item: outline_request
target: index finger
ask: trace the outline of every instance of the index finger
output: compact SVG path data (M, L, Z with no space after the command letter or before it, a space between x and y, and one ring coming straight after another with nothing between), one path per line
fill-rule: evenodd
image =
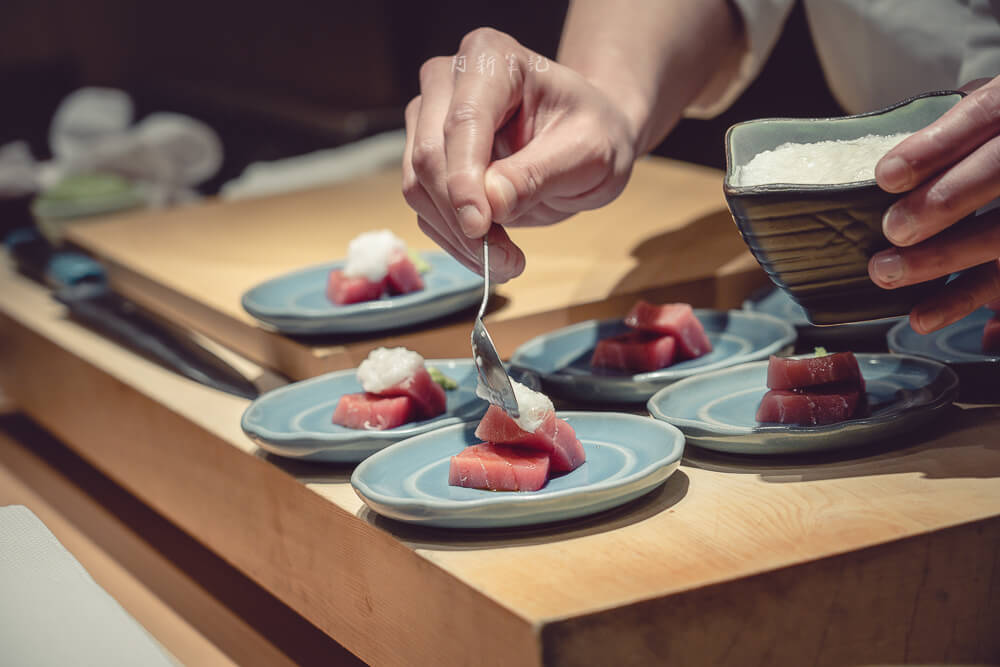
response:
M879 186L886 191L896 193L910 190L942 170L957 162L1000 132L1000 76L968 95L934 122L906 139L882 157L876 166L875 175Z
M521 103L523 77L519 67L511 67L506 56L511 55L516 66L518 58L512 51L521 48L513 40L492 29L480 29L468 35L463 41L458 58L464 58L462 71L457 71L451 103L445 121L444 130L448 192L462 231L471 238L480 238L489 230L493 215L485 193L484 177L493 153L494 136ZM509 45L507 54L503 53L505 45Z

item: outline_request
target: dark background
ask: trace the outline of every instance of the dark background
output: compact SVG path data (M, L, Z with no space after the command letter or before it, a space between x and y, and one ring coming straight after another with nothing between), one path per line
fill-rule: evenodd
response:
M210 193L252 161L275 159L336 145L382 130L402 126L402 108L417 91L417 69L426 58L455 53L462 35L477 26L491 26L512 34L527 46L554 58L567 2L484 2L449 0L437 2L307 2L292 0L264 4L181 0L166 2L122 0L2 0L0 18L0 144L15 139L28 139L36 156L47 157L47 130L54 108L65 95L83 84L119 87L134 95L138 118L153 110L179 111L205 120L220 133L227 154L221 173L202 189ZM708 121L684 120L655 153L717 167L724 166L723 133L732 122L763 116L820 116L841 114L823 79L800 7L796 8L762 75L724 116Z

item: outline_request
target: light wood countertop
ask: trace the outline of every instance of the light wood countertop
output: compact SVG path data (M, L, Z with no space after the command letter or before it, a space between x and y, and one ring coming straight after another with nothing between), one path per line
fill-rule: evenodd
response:
M0 273L0 385L23 410L115 480L348 648L373 664L816 664L988 661L1000 655L1000 406L958 406L931 429L873 448L801 460L721 457L690 451L680 469L660 489L620 509L563 525L488 533L419 529L380 518L367 510L349 486L350 466L305 465L262 454L238 426L246 401L191 383L68 321L44 289L4 269ZM552 322L585 317L637 268L582 254L525 278L542 284L572 273L571 290L587 289L578 306L552 319L527 320L532 302L510 297L511 322ZM262 270L225 242L233 236L204 229L207 250L159 273L144 269L176 295L212 278L197 268L209 260L230 269L218 282L230 300L263 270L284 271L290 259L276 257ZM318 218L328 216L322 192L245 203L250 228L296 207ZM693 184L681 231L697 244L702 228L714 231L721 194ZM720 298L727 252L719 252L712 267L679 268L677 289L705 284L705 302ZM330 231L330 241L289 239L294 259L346 241L346 231ZM210 308L251 333L256 327L230 302ZM375 179L358 186L374 207L391 184ZM96 225L87 246L105 257ZM580 252L606 237L580 235ZM253 361L240 361L249 374L264 373ZM349 218L365 214L362 208L337 212ZM639 293L651 288L646 276L635 284ZM740 247L732 247L735 265L742 261ZM690 168L694 184L704 171ZM747 287L749 272L734 283Z

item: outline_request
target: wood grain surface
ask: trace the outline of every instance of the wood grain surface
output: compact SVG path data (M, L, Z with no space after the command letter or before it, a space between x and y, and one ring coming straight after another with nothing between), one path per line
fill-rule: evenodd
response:
M304 267L345 257L348 241L365 230L384 228L393 230L412 247L426 251L437 247L416 228L415 217L400 195L400 171L392 169L339 186L236 202L211 201L164 211L123 215L71 227L68 238L103 260L117 289L144 307L176 323L205 334L258 363L298 379L335 369L355 367L376 345L406 345L429 357L453 357L466 353L473 311L461 313L434 322L376 336L289 338L263 329L240 307L241 294L259 282ZM636 297L687 301L700 306L733 307L767 279L742 242L722 197L720 171L651 157L638 163L628 188L613 204L553 227L513 229L510 234L526 253L528 267L522 276L498 288L486 321L503 357L531 337L583 319L623 315Z
M996 631L1000 617L1000 406L959 406L923 432L846 453L802 458L741 458L688 451L681 468L662 488L622 508L571 523L528 530L461 532L420 529L380 518L365 508L349 486L350 467L290 463L262 453L239 432L239 418L247 402L180 379L66 320L42 289L8 273L0 276L0 382L19 406L117 481L366 661L381 664L482 664L714 664L838 664L1000 660Z

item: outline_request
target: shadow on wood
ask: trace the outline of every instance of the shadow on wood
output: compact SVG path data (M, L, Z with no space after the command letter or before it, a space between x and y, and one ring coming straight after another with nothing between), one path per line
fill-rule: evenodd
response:
M689 477L679 470L669 477L664 484L643 496L622 506L596 514L569 521L526 528L476 530L454 530L415 526L383 517L372 511L367 506L360 508L358 517L389 532L412 548L428 547L437 550L467 550L500 548L560 541L610 531L639 522L665 511L671 511L688 493Z
M796 456L759 456L727 455L689 446L685 450L684 463L689 466L720 472L758 475L764 482L785 483L907 473L921 473L924 477L942 479L970 477L995 477L995 467L986 464L989 459L1000 460L1000 443L988 436L978 436L977 432L1000 419L1000 407L990 406L961 408L954 406L936 421L923 429L879 444L834 452Z

